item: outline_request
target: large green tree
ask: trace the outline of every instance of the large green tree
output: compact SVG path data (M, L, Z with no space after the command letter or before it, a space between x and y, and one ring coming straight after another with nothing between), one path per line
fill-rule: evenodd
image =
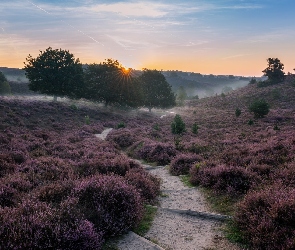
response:
M143 93L143 105L148 108L151 113L151 108L167 108L172 107L176 105L176 98L172 90L171 85L167 82L165 77L160 71L154 70L144 69L142 74L139 78L140 82L141 81Z
M277 58L268 58L267 60L268 64L267 68L262 71L263 72L265 76L267 76L269 81L273 83L276 83L284 81L285 75L284 71L283 73L284 65L284 64L280 62L281 61Z
M85 70L84 74L86 87L87 91L86 98L96 101L103 101L107 107L110 104L115 104L127 106L136 107L140 105L141 100L142 96L139 82L138 82L137 78L133 77L132 69L126 69L116 60L108 59L104 62L99 64L90 64Z
M83 97L84 93L83 74L82 64L80 63L79 59L75 59L73 54L66 50L58 49L53 49L50 47L44 51L40 51L40 54L34 59L30 54L26 59L25 65L24 69L29 80L29 87L31 90L39 92L43 94L53 95L55 100L59 97L63 97L66 96L70 98L78 98Z

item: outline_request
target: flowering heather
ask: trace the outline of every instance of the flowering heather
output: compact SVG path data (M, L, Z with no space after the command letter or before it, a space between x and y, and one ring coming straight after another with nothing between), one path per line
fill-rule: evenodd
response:
M168 143L151 142L145 141L147 142L143 142L143 144L141 148L137 150L136 155L140 158L145 160L149 162L155 162L160 165L165 165L170 163L171 159L175 156L177 151L176 150L174 146Z
M199 156L194 154L179 154L171 161L170 168L170 173L173 175L185 175L189 173L190 168L198 162L202 161L202 157Z
M259 191L255 191L248 194L241 203L238 204L235 220L247 239L250 243L253 249L295 249L295 206L294 202L295 198L295 188L286 187L281 185L274 185Z
M236 194L244 194L252 187L253 183L258 182L258 176L253 173L242 167L236 167L232 166L228 167L223 165L220 165L215 167L202 167L196 166L195 168L199 171L193 170L191 172L191 179L195 184L199 184L205 187L211 188L216 192L224 192L235 195Z
M76 249L100 249L103 242L103 233L95 230L93 224L86 220L81 218L81 214L75 214L70 206L64 206L57 210L52 208L44 203L27 200L18 207L14 208L9 208L0 209L0 221L1 225L0 232L0 249Z
M124 148L131 146L136 140L134 133L133 133L128 129L120 128L122 129L112 130L107 137L107 140L115 142L119 147Z
M126 173L125 178L129 184L135 187L139 192L143 200L147 201L148 202L153 202L160 193L160 179L148 173L141 168L134 168L132 169L131 169Z
M126 232L132 228L141 219L143 208L140 195L134 187L130 185L121 177L117 176L96 175L90 178L78 181L74 190L74 194L79 200L78 204L86 219L93 223L98 231L103 231L107 236L112 236Z

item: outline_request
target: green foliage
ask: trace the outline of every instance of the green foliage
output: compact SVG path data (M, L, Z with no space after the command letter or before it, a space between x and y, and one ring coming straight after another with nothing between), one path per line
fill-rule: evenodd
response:
M256 84L257 82L258 81L254 78L252 78L249 82L249 84Z
M85 117L85 124L89 125L90 123L90 118L87 114Z
M192 133L197 134L198 134L198 130L199 128L197 124L195 122L192 127Z
M121 123L117 124L117 129L121 128L125 128L126 127L124 122L119 122Z
M149 109L150 112L152 108L158 107L156 108L167 108L172 107L176 105L176 100L175 96L172 91L171 85L167 82L165 76L160 72L161 71L144 69L142 74L139 78L139 79L141 83L143 94L143 105Z
M180 86L177 93L177 102L178 106L182 106L184 105L184 101L188 98L187 94L183 86Z
M161 130L160 129L159 124L157 123L153 125L153 129L157 131Z
M171 124L171 129L173 134L181 134L186 131L185 126L185 124L182 119L180 115L176 114L175 118L174 116L174 120Z
M264 76L267 76L269 81L272 83L278 83L284 81L285 75L284 71L283 73L284 65L285 64L282 64L278 58L268 58L267 60L268 64L267 68L262 71L264 74Z
M247 124L249 125L253 125L254 123L255 122L251 119L249 120L248 120Z
M99 64L91 64L87 66L84 73L84 77L86 92L86 98L91 100L104 102L106 107L110 104L114 104L122 106L137 107L141 105L142 99L142 93L141 86L137 78L133 77L131 69L126 69L116 60L108 59L104 62Z
M0 71L0 95L7 94L11 94L11 89L9 84L4 74Z
M73 54L66 50L58 49L53 50L50 46L44 51L40 51L40 54L34 59L30 54L26 59L25 66L24 68L26 75L30 82L29 85L30 90L31 90L45 94L62 97L66 96L70 98L78 98L83 97L84 90L83 77L83 72L82 65L79 61L79 59L75 59Z
M236 108L235 112L235 116L238 117L240 116L242 112L241 109L237 108Z
M273 89L271 93L272 98L276 100L280 99L281 98L281 94L279 90L280 89Z
M266 101L262 99L258 99L251 103L249 107L250 112L253 112L255 118L261 118L268 114L269 112L269 105Z
M221 95L222 98L225 98L226 95L224 95L226 94L222 92Z
M276 123L273 129L277 131L280 130L280 129Z
M157 207L152 206L148 205L145 205L144 208L144 213L143 217L139 223L133 230L135 233L141 236L144 236L149 230L151 226L157 211Z

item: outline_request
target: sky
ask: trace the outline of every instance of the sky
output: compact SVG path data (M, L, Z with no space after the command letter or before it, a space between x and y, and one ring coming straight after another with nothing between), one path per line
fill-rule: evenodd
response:
M22 68L26 59L29 54L35 57L48 48L68 50L83 63L99 63L108 58L116 59L125 67L137 69L177 70L205 74L251 76L262 76L262 70L267 67L267 58L279 58L285 66L285 72L294 72L295 64L295 0L289 0L173 0L78 0L0 0L0 67Z

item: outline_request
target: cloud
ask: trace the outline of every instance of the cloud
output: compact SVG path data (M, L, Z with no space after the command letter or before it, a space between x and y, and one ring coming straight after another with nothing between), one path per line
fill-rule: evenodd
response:
M222 58L222 60L226 60L235 58L242 57L249 55L250 54L237 54L235 55L234 55Z
M128 16L145 17L152 17L150 18L162 17L168 14L169 6L169 5L147 2L117 2L119 3L107 4L100 4L91 6L90 10L97 12L109 12L116 13Z

